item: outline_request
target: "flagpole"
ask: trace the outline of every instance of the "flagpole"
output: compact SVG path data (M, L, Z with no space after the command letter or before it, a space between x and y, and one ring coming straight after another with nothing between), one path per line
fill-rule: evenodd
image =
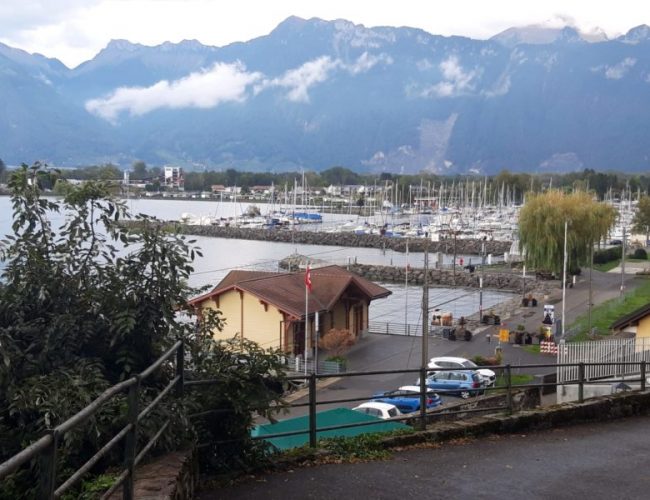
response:
M304 345L304 373L306 377L308 373L307 365L308 347L308 290L308 286L309 285L305 284L305 322ZM309 266L307 269L307 273L309 273Z

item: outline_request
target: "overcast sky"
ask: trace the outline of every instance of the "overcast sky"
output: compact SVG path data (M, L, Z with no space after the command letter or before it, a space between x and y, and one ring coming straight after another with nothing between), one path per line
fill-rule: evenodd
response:
M468 36L474 38L487 38L509 27L531 24L572 25L586 32L600 27L612 38L640 24L650 24L650 2L643 0L450 0L132 0L0 0L0 41L11 46L57 58L71 68L91 58L112 39L124 39L148 45L156 45L166 41L177 42L184 39L196 39L205 44L221 46L235 41L243 41L267 34L280 22L292 14L305 18L315 17L330 20L341 18L370 27L382 25L419 27L433 34Z

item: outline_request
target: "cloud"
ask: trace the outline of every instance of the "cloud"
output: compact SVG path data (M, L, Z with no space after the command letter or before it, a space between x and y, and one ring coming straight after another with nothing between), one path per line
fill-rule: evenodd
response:
M350 74L355 75L366 72L373 68L376 64L382 63L387 65L394 63L393 58L384 53L377 55L372 55L365 51L353 64L342 65Z
M0 23L3 27L3 36L7 36L12 33L36 28L42 25L49 25L57 23L66 19L81 9L86 9L99 4L101 0L21 0L19 1L10 1L0 2Z
M438 83L423 90L420 94L425 97L435 96L440 97L451 97L467 93L474 89L473 80L479 73L477 70L465 71L460 64L457 56L450 56L439 64L439 68L442 74L443 80Z
M314 60L306 62L302 66L286 71L283 76L269 80L264 81L255 88L256 94L270 87L280 87L289 89L287 97L290 101L299 102L309 102L309 96L308 92L311 87L319 83L326 81L331 73L340 65L340 60L334 60L328 56L323 56Z
M606 66L605 73L605 77L608 79L612 79L617 80L622 78L625 76L629 69L633 67L636 63L636 59L628 57L619 63L613 66Z
M247 99L247 88L262 78L262 74L255 72L247 72L244 65L240 63L229 64L217 63L209 69L193 73L181 79L171 82L163 80L149 87L122 87L105 97L86 101L86 110L112 122L116 121L120 113L127 111L133 116L143 115L160 108L211 108L225 102L241 102Z
M255 95L271 87L278 87L288 89L286 96L288 100L295 102L309 102L309 90L316 85L324 82L330 78L335 72L343 70L354 76L368 71L379 63L392 64L394 60L386 54L374 55L365 52L352 63L345 63L339 58L333 59L329 56L323 56L305 63L297 68L286 71L281 77L265 80L255 86Z

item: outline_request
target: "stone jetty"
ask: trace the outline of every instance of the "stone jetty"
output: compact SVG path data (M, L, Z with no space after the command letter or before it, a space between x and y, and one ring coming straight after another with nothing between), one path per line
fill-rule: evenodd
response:
M529 275L526 280L525 289L521 273L497 270L489 268L483 274L483 288L522 293L530 293L540 298L559 286L559 280L541 280ZM443 269L434 268L429 270L429 284L433 286L468 288L479 288L479 278L482 274L477 271L471 273L458 265L455 272L447 267ZM407 270L403 267L358 264L350 263L346 268L351 271L374 282L380 282L405 283ZM294 254L280 261L280 268L288 270L296 270L302 268L308 263L314 266L324 265L327 263L299 254ZM421 268L408 268L408 282L412 285L420 285L424 284L425 271Z
M488 241L461 239L449 239L437 242L429 241L423 238L398 238L376 235L356 234L349 232L340 232L336 233L279 229L263 229L228 227L205 225L186 225L174 222L167 222L163 224L171 229L175 229L184 234L202 236L237 239L330 246L361 247L383 249L405 252L408 242L409 252L422 252L428 244L429 252L440 252L448 254L480 255L482 243L485 243L485 252L489 254L500 255L510 250L511 242L507 241Z

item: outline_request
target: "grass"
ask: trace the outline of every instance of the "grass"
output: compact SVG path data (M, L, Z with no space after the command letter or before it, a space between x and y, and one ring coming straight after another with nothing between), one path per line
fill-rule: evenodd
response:
M621 260L617 258L617 260L610 261L602 264L594 264L593 269L603 272L607 272L615 268L620 265Z
M647 304L650 300L650 280L645 280L642 284L636 287L621 298L612 299L592 308L592 327L595 327L598 335L610 335L610 325L622 316L629 313L642 306ZM570 326L570 330L577 330L579 333L572 338L571 341L584 341L589 339L588 331L588 313L578 317L574 323Z
M538 344L528 344L530 345L526 345L522 346L522 349L527 352L535 354L539 354L540 352L540 345Z
M603 272L607 272L617 267L621 264L621 259L618 259L601 264L594 264L594 269ZM637 259L626 257L626 262L648 262L648 259Z
M511 374L511 381L512 385L520 385L527 384L533 381L534 376L529 374ZM506 374L502 374L497 377L495 384L495 387L507 387L507 381L505 375Z

